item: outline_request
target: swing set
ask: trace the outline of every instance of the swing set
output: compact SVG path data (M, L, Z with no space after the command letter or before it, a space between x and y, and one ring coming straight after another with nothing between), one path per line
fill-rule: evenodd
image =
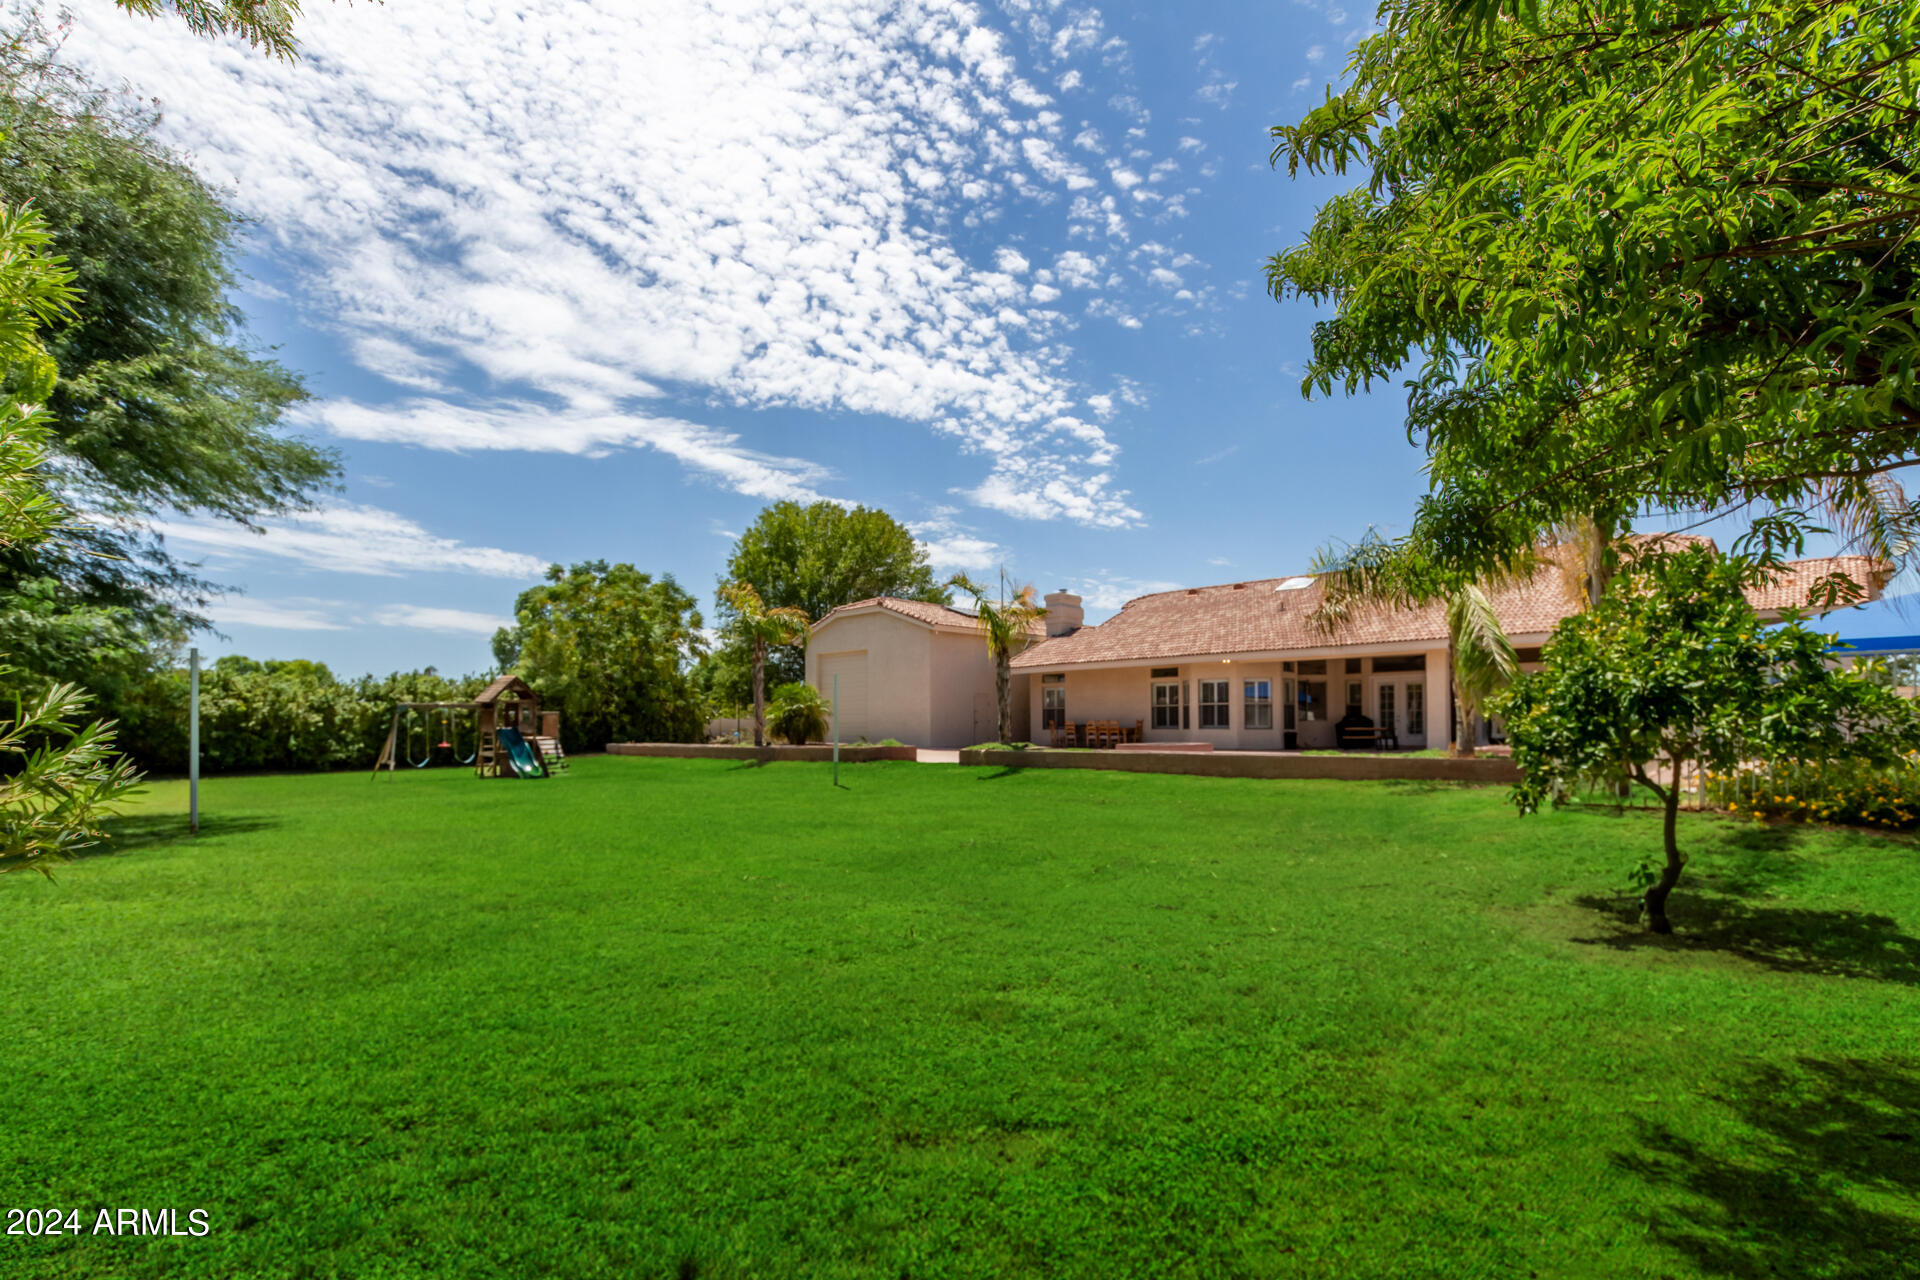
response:
M568 770L559 742L558 712L542 712L537 694L517 676L501 676L471 701L396 703L386 741L373 769L374 778L385 767L390 777L402 761L415 770L439 762L473 766L478 777L539 778Z

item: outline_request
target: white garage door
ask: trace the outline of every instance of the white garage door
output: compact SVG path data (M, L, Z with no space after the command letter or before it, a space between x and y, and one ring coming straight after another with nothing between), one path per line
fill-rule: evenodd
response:
M868 662L866 651L822 655L819 668L820 691L830 702L834 696L836 676L838 680L838 733L841 741L850 742L867 735L868 684L867 679ZM829 722L830 737L834 726Z

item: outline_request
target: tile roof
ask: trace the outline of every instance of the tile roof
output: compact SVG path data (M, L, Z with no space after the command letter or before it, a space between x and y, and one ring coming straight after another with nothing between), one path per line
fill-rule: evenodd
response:
M974 612L949 605L890 597L873 597L839 606L829 612L812 626L815 631L837 616L852 611L876 607L931 626L978 629L978 621ZM1044 623L1034 623L1029 630L1036 637L1044 635Z
M1325 592L1317 579L1295 590L1280 590L1281 585L1298 579L1271 578L1151 594L1136 598L1103 623L1046 640L1013 657L1014 668L1035 669L1093 663L1170 661L1186 658L1387 644L1414 646L1444 643L1447 635L1444 605L1436 603L1412 609L1364 608L1325 632L1311 618ZM1578 607L1562 575L1544 570L1527 581L1495 590L1490 599L1505 631L1512 636L1545 635ZM1772 585L1749 592L1757 609L1806 607L1812 585L1832 572L1845 572L1875 595L1884 583L1884 566L1865 557L1851 556L1793 562Z

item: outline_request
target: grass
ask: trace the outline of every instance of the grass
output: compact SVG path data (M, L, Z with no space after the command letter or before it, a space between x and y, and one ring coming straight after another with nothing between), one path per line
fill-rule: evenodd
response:
M183 787L160 784L122 827L121 854L0 883L5 962L0 1207L206 1209L205 1238L0 1237L0 1273L12 1278L206 1276L951 1277L1896 1277L1920 1275L1920 875L1906 839L1686 817L1682 836L1698 856L1673 904L1679 937L1641 935L1607 891L1659 836L1650 814L1570 812L1516 820L1497 791L1399 783L1280 782L900 764L828 767L586 757L552 783L479 782L463 771L210 780L202 837L182 838Z

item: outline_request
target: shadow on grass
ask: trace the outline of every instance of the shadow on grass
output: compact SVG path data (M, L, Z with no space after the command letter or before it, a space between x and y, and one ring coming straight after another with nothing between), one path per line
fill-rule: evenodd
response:
M1575 944L1601 946L1620 951L1659 950L1726 953L1780 972L1847 976L1920 986L1920 939L1903 932L1892 917L1868 913L1750 905L1736 897L1688 891L1684 881L1668 904L1676 933L1662 936L1648 932L1640 921L1638 899L1589 895L1576 899L1576 905L1596 912L1605 927L1599 935L1571 939Z
M1751 1280L1815 1276L1841 1280L1874 1280L1920 1273L1920 1074L1911 1063L1802 1059L1790 1068L1769 1067L1740 1082L1734 1096L1722 1099L1757 1136L1711 1149L1663 1124L1643 1123L1637 1152L1615 1157L1615 1164L1673 1197L1650 1228L1657 1239L1684 1256L1703 1274Z
M80 858L114 855L196 839L189 834L187 817L183 814L131 815L112 818L106 824L109 841L82 851ZM199 839L210 839L274 829L280 825L276 819L255 815L207 816L201 820Z

